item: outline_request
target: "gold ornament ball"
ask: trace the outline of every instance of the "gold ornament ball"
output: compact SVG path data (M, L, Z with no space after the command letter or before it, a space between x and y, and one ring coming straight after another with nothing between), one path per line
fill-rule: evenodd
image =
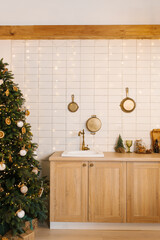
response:
M13 86L13 90L16 91L18 91L18 88L15 86Z
M3 138L5 134L4 133L3 131L0 131L0 138Z
M28 110L26 110L25 113L26 116L29 116L30 115L30 111Z
M25 134L26 132L26 128L24 127L22 127L22 134Z
M5 121L6 124L9 125L11 124L11 120L8 118L6 118Z

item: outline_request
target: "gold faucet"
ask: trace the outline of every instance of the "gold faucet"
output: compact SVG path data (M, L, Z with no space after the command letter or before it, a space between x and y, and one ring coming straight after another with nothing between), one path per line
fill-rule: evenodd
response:
M82 135L83 137L82 146L82 150L89 150L91 149L87 146L89 145L85 146L84 133L85 135L84 129L81 131L79 131L78 136Z

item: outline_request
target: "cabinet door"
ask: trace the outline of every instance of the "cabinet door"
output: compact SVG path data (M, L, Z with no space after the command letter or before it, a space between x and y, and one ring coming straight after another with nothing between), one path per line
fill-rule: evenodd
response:
M53 171L51 174L51 189L50 204L51 208L50 213L50 221L73 222L80 222L87 221L88 201L88 163L76 162L51 162L51 171Z
M127 222L142 223L156 223L160 222L160 164L158 163L148 163L150 162L144 163L137 162L135 163L127 163L127 218Z
M126 211L126 163L118 162L95 162L89 164L89 221L94 222L125 222Z

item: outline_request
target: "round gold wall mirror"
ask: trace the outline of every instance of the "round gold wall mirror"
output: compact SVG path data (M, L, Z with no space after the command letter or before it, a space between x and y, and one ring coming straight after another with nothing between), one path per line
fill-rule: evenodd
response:
M86 124L87 129L92 133L90 134L94 134L101 129L102 124L100 119L95 116L97 115L92 115L91 118L88 119L86 123Z
M136 105L135 101L131 98L129 97L128 96L129 92L129 88L126 88L126 98L125 98L121 101L120 106L123 112L129 113L133 111L135 109Z
M68 110L71 112L76 112L77 111L79 107L77 103L75 102L74 101L74 94L71 95L72 102L68 104Z

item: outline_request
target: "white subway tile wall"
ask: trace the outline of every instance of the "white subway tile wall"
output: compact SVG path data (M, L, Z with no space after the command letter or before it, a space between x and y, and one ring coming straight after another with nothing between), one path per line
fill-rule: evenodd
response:
M79 130L85 129L86 144L93 148L99 149L103 151L114 151L114 146L119 133L124 140L129 139L135 140L141 137L149 148L150 146L150 131L154 128L160 128L160 40L25 40L13 40L11 43L12 62L11 67L15 76L15 80L19 85L26 99L26 106L30 109L31 113L27 120L32 126L33 140L39 144L38 157L41 161L46 158L55 151L66 150L78 150L80 146L80 139L77 134ZM135 100L137 105L135 111L131 113L125 113L120 110L120 102L125 96L125 88L129 86L129 96ZM91 115L96 115L102 120L102 128L96 135L92 135L87 131L85 123ZM71 99L71 94L75 94L75 100L79 106L79 110L75 113L69 112L67 106Z

